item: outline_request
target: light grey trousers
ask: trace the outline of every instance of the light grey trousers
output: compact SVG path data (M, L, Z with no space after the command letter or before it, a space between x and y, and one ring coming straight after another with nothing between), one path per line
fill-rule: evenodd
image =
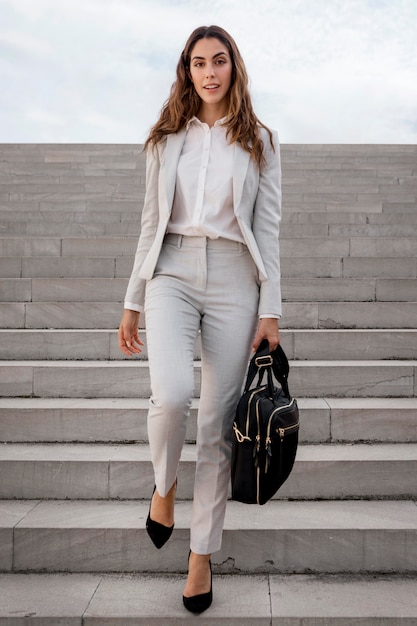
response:
M201 386L197 427L197 455L191 525L191 551L200 554L209 554L220 549L230 477L230 465L233 423L236 405L240 396L256 327L259 295L259 286L256 266L245 245L224 239L211 240L204 237L191 237L169 234L165 238L153 279L147 283L145 305L147 339L152 393L148 416L148 433L156 486L160 495L165 496L175 481L186 431L186 425L194 392L194 349L199 330L201 330Z

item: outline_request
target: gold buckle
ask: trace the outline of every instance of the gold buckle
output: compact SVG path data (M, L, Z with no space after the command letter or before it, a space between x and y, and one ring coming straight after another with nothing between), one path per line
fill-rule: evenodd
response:
M258 368L263 367L272 366L273 362L272 356L270 355L266 355L264 356L260 356L255 359L255 363Z

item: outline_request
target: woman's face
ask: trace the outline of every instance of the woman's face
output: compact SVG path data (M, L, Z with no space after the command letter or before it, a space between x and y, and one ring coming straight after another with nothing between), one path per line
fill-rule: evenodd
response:
M216 38L212 37L198 40L191 52L190 57L190 74L194 87L204 106L216 107L216 109L224 109L223 114L227 113L228 101L228 93L231 85L232 75L232 61L226 46Z

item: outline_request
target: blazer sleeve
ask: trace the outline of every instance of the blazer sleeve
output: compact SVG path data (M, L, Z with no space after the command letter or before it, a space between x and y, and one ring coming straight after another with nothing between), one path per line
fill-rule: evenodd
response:
M160 166L160 158L158 146L153 149L151 145L147 150L146 159L146 188L144 202L141 219L141 230L134 261L133 269L129 280L125 298L124 307L138 311L143 311L145 295L146 280L139 276L140 270L144 260L155 238L156 231L158 226L159 213L158 204L158 185Z
M277 132L273 131L274 151L271 146L268 134L263 130L263 137L266 163L260 170L258 190L254 207L253 226L253 233L258 245L264 264L267 278L260 283L260 297L258 311L259 315L269 314L280 317L282 313L281 284L279 241L279 232L281 217L281 202L282 198L281 183L281 165L279 140Z

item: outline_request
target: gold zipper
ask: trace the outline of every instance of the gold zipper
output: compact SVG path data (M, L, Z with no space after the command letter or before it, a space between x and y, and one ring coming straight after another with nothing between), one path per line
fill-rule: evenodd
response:
M256 452L257 456L257 502L259 505L260 497L260 466L259 457L261 441L260 429L259 418L259 398L256 404L257 427L258 431L256 438L257 444Z
M248 439L249 427L249 421L251 404L254 396L261 391L266 388L266 384L265 386L258 388L255 389L251 395L248 401L247 415L246 424L246 436Z

